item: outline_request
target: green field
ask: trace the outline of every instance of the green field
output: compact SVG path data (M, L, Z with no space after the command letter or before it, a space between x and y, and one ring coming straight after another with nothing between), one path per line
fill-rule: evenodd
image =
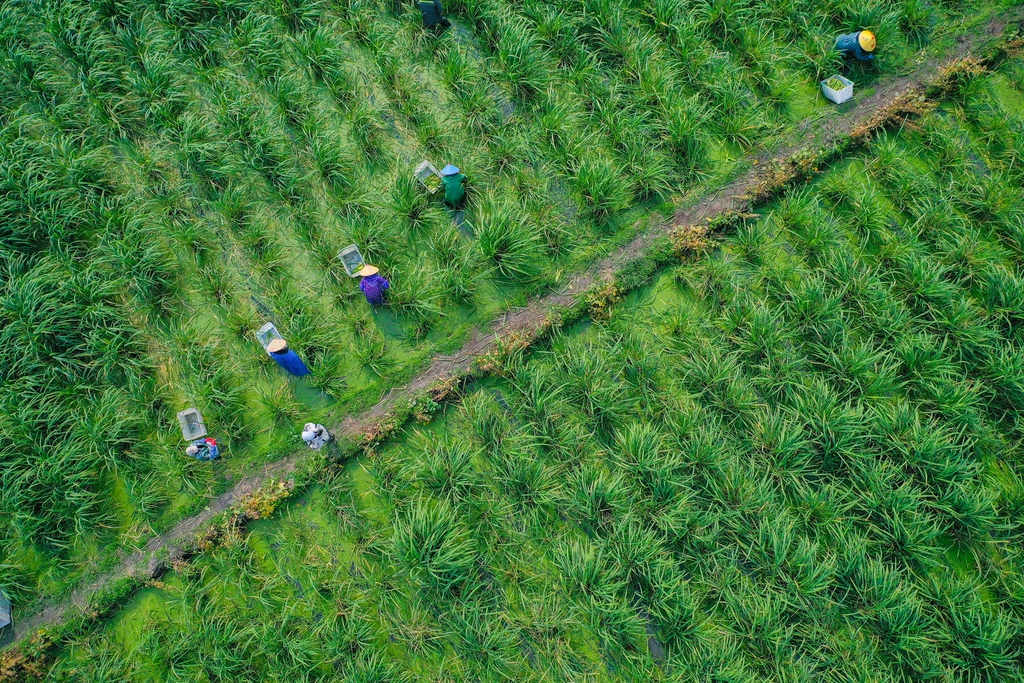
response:
M847 69L867 94L878 79L911 68L922 54L940 55L1005 3L745 1L454 2L448 6L458 25L442 35L423 32L414 6L373 1L213 0L24 2L6 2L0 15L3 56L0 91L3 230L0 239L0 348L8 360L0 377L0 587L23 605L41 596L55 598L114 560L110 549L135 546L201 508L243 474L301 448L297 430L309 418L331 424L369 405L502 312L567 283L569 276L636 233L638 224L743 171L746 154L792 135L795 123L834 111L817 93L817 79L840 68L830 42L843 26L871 27L885 45L877 63ZM422 158L459 164L471 179L465 214L455 217L420 193L410 174ZM371 314L334 255L352 241L394 282L389 308ZM224 450L225 459L211 467L185 459L174 415L190 405L199 408ZM314 371L309 381L288 381L257 345L252 332L271 319Z
M966 80L939 109L903 130L879 135L864 149L734 226L711 254L667 269L612 308L607 322L584 320L501 362L493 376L467 386L461 401L427 425L410 425L398 438L297 492L274 518L256 523L137 594L107 623L66 643L47 680L60 681L849 681L1016 681L1024 678L1023 438L1024 434L1024 165L1024 63L1011 59L996 74Z

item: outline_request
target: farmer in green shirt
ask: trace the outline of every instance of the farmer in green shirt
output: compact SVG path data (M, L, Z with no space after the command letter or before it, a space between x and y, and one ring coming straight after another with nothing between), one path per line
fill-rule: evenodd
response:
M461 203L465 195L465 190L466 176L460 172L459 168L449 163L441 172L445 193L443 202L454 209Z

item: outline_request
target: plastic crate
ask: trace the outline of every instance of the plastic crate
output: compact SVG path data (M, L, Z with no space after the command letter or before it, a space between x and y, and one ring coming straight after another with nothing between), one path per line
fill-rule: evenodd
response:
M178 413L177 416L183 437L186 441L190 441L194 439L203 437L208 433L202 417L198 410L194 408L189 408Z
M3 592L4 591L0 591L0 647L5 646L14 640L14 630L12 608L12 604Z
M283 339L283 337L272 322L267 322L255 333L258 340L265 350L274 339Z
M338 253L338 257L347 273L350 277L357 277L359 272L365 264L365 262L358 249L357 245L353 244L341 249Z
M442 183L441 176L438 170L428 161L424 159L416 168L414 172L415 177L429 194L434 194L441 189Z
M841 104L851 99L853 95L853 82L838 74L822 81L821 82L822 92L826 98L837 104ZM830 87L826 84L833 79L837 79L843 83L843 87L837 90Z

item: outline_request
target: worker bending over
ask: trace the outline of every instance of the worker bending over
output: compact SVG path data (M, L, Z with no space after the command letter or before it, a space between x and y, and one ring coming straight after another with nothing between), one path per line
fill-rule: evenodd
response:
M211 461L219 458L219 449L215 439L207 437L193 440L186 449L186 454L200 461Z
M836 42L836 49L840 51L845 58L854 57L861 61L871 61L874 57L874 51L876 47L876 39L873 33L867 29L862 31L846 34L839 36Z
M443 8L440 0L417 0L425 28L434 28L438 26L446 28L451 26L451 22L443 16Z
M287 343L282 339L275 339L268 344L266 349L271 358L275 360L281 367L294 376L303 376L311 374L311 372L300 358L293 350L289 349Z
M390 289L390 285L387 279L380 275L377 267L370 265L364 265L358 274L361 278L359 286L369 304L374 307L383 305L385 302L385 291Z
M312 423L306 423L301 434L303 441L307 443L312 450L320 450L332 437L323 425Z
M459 168L449 163L441 172L445 193L443 202L454 209L460 205L465 195L466 176L460 172Z

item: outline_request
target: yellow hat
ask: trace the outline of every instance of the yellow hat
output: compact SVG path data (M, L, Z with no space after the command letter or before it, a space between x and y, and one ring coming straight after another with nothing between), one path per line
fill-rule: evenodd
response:
M378 273L379 269L376 267L368 264L362 267L360 271L358 271L357 275L364 277L370 276Z
M864 30L859 33L858 40L860 47L867 52L872 52L876 46L876 37L870 30Z
M267 350L272 353L280 353L288 348L286 340L280 339L274 339L267 345Z

